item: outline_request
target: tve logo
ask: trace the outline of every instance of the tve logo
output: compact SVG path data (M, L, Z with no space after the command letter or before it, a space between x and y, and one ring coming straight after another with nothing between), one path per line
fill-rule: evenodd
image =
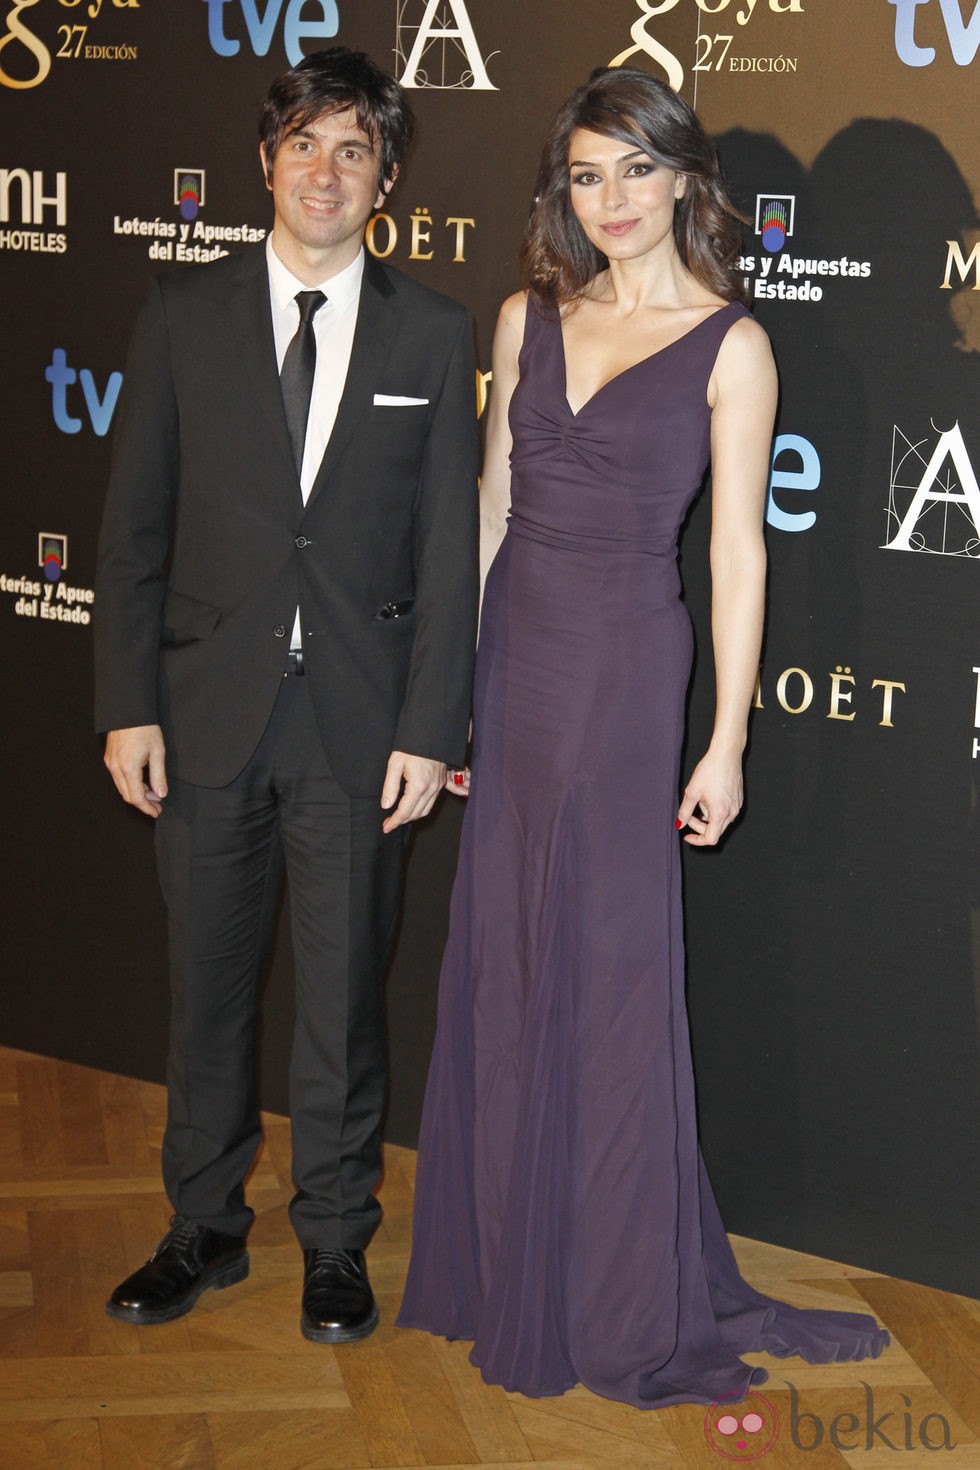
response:
M123 380L123 374L115 370L110 374L103 393L100 397L93 375L87 368L77 370L68 364L66 350L57 346L53 351L51 362L45 369L45 378L52 386L52 412L57 428L67 434L77 434L83 427L83 419L69 412L68 389L78 381L81 385L82 395L92 428L97 436L104 437L109 430Z
M285 53L291 65L296 65L305 58L302 42L307 39L322 40L336 36L339 28L337 0L281 0L250 0L204 0L208 13L208 39L213 50L222 57L232 57L240 51L240 40L226 33L225 14L230 5L233 14L243 19L249 43L255 55L264 56L268 53L281 18ZM304 9L318 13L304 17Z
M962 0L888 0L896 9L895 45L898 55L902 62L911 67L923 67L932 64L936 57L935 47L919 45L915 35L916 13L920 6L938 3L946 31L953 59L958 66L967 66L972 63L980 46L980 0L975 0L973 12L969 21L964 21L961 6Z
M796 434L781 434L775 439L765 518L768 524L779 530L795 533L808 530L816 523L816 512L812 510L797 512L788 511L777 503L775 491L782 489L811 492L819 488L821 477L821 463L816 449L810 441Z

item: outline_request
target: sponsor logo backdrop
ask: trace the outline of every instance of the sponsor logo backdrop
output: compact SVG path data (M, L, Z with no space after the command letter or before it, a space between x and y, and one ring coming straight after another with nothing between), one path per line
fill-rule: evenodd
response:
M11 860L0 904L7 985L2 1041L144 1076L162 1077L167 1011L163 924L147 824L121 807L102 769L90 727L94 549L128 334L150 276L260 243L271 221L254 139L258 103L271 77L310 50L335 41L366 49L409 86L421 127L415 155L367 240L374 254L467 302L477 319L481 368L474 410L486 406L495 308L517 282L515 261L542 137L553 108L598 63L640 65L685 91L715 135L745 220L742 264L757 315L772 336L784 383L766 521L771 561L769 625L753 715L746 816L722 852L687 855L689 973L705 1149L731 1229L980 1295L975 1255L980 904L977 891L977 774L980 769L980 488L980 150L972 105L980 70L980 8L961 0L543 0L532 7L515 0L204 0L0 0L0 249L5 303L0 618ZM392 1059L391 1139L413 1144L434 1016L436 981L462 804L449 802L417 833L390 992ZM706 737L712 704L706 564L710 487L693 512L683 545L684 584L702 648L691 696L691 760ZM269 979L262 1057L264 1105L285 1108L284 1065L290 1030L288 943L282 934Z

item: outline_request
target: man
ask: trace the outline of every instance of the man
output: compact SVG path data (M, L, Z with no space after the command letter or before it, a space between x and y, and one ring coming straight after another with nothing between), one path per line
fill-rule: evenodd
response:
M115 1290L105 1306L111 1317L140 1324L170 1321L190 1310L204 1289L226 1287L247 1276L245 1177L261 1139L255 1073L256 996L285 866L290 887L297 1012L290 1078L295 1195L289 1213L305 1257L301 1329L312 1341L338 1343L366 1337L378 1320L363 1253L376 1224L384 1070L381 977L398 906L407 824L431 810L450 761L461 762L467 733L477 597L474 367L471 322L462 307L365 255L363 229L392 186L411 137L412 119L400 86L361 54L338 46L311 56L273 83L260 115L261 160L274 204L274 231L261 247L157 280L137 325L128 364L100 545L96 647L97 726L107 733L106 763L124 800L156 820L157 861L169 918L172 1012L163 1175L175 1217L154 1256Z

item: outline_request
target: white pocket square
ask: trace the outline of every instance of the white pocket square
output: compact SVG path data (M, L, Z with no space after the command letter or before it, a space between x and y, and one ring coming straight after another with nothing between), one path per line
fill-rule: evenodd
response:
M429 403L429 399L407 396L375 393L373 401L375 406L423 406Z

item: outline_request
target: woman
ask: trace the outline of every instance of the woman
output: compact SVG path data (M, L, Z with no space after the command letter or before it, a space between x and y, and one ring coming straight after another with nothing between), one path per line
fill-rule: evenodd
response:
M762 1297L740 1279L700 1160L684 992L678 828L691 846L714 846L742 807L741 759L761 640L765 567L762 517L777 388L768 339L741 304L734 264L740 241L711 146L685 102L642 71L600 69L561 109L545 146L524 253L529 291L504 303L494 344L493 402L483 489L486 584L478 659L472 779L441 984L438 1032L427 1091L416 1190L415 1244L399 1323L474 1341L472 1357L488 1381L535 1396L561 1393L579 1380L600 1394L641 1406L739 1399L766 1374L741 1362L739 1352L799 1353L812 1362L877 1354L888 1338L868 1316L800 1311ZM712 630L718 699L713 735L677 806L682 724L693 642L676 569L676 535L710 458L712 466Z

